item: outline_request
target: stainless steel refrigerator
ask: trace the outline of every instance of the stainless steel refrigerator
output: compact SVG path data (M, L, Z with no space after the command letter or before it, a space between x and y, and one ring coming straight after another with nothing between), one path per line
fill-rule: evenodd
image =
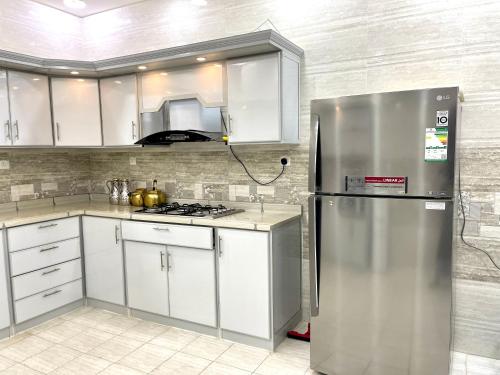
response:
M311 306L311 368L319 372L334 375L448 375L452 334L452 259L454 217L455 145L460 111L459 92L457 87L363 95L311 101L310 189L309 212Z

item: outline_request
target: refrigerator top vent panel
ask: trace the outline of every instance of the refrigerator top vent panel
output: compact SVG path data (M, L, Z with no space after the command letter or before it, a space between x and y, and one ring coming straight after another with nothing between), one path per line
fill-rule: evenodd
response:
M458 87L451 87L353 96L311 101L311 155L310 192L327 194L403 196L446 198L453 196L455 160L455 145L457 122L459 115Z

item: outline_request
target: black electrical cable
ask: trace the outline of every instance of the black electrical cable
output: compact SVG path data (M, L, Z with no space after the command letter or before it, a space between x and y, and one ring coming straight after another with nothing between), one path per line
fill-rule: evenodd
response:
M231 145L229 145L229 148L232 154L235 158L242 166L247 175L255 182L260 185L265 186L270 184L274 182L278 179L284 174L285 170L285 165L282 165L282 169L280 173L274 178L271 180L267 182L261 182L251 175L246 166L243 162L237 155L234 151ZM227 133L227 128L224 117L221 110L221 116L224 127Z
M485 250L475 246L467 242L464 237L464 232L466 223L466 219L463 201L462 195L461 184L460 166L459 165L458 172L458 187L460 200L460 204L463 221L461 230L460 235L462 242L469 247L485 254L489 259L493 265L496 269L500 270L500 267L495 261L489 253Z

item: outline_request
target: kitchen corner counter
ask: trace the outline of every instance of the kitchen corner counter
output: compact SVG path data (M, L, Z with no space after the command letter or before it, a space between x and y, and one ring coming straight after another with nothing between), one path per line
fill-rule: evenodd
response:
M279 208L266 210L262 214L260 210L246 208L245 212L235 214L216 219L208 218L198 218L134 213L141 208L129 206L117 206L97 201L87 201L56 205L50 205L12 210L0 211L0 224L6 228L75 216L84 215L143 221L218 227L264 231L269 231L275 227L300 217L301 213L297 206L292 206L290 210Z

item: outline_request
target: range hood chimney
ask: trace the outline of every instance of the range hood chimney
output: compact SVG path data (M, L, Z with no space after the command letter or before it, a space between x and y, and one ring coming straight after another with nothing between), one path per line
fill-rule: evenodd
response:
M197 98L184 99L165 101L157 111L141 113L141 119L144 138L135 143L144 146L152 145L168 145L178 142L223 141L221 110L220 107L204 107Z

